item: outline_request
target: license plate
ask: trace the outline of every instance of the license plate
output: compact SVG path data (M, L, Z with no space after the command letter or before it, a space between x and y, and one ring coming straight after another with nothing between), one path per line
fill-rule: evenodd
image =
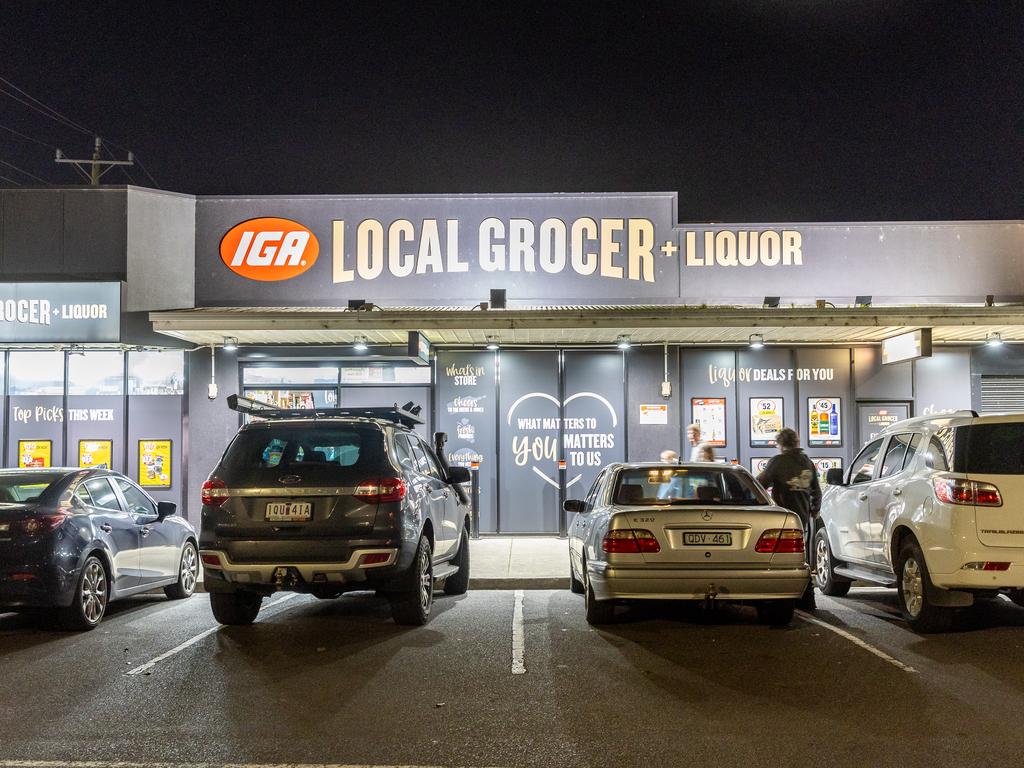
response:
M692 533L688 532L684 534L684 545L689 546L732 546L732 536L731 532L710 532Z
M271 521L303 521L311 519L312 511L310 502L272 502L267 504L266 511L266 520Z

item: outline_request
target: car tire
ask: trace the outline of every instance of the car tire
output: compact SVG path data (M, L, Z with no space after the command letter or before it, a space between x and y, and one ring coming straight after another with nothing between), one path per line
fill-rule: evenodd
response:
M848 579L837 577L834 572L835 562L826 530L822 528L817 531L815 538L815 565L814 582L818 589L824 594L831 597L842 597L847 595L851 587L852 582Z
M612 622L614 615L614 603L610 601L600 601L596 599L593 587L588 580L586 587L585 597L586 609L586 620L589 625L604 625Z
M570 556L569 560L570 580L570 591L574 594L585 594L586 589L584 583L580 580L576 578L575 570L571 555Z
M794 617L795 607L795 601L789 600L773 600L759 603L756 607L759 622L772 627L784 627L789 625Z
M1024 607L1024 589L1016 589L1009 592L1008 596L1013 602L1019 606Z
M922 551L916 539L910 537L902 545L896 566L898 601L901 613L913 630L922 633L935 633L947 631L951 627L953 616L953 609L935 605L929 601L927 596L932 587L931 581Z
M429 619L433 598L433 581L432 548L427 537L421 535L413 561L406 573L399 578L399 582L389 595L393 619L397 624L411 626L421 626L426 624Z
M186 541L182 551L179 567L178 581L174 584L164 588L165 595L170 599L177 600L189 598L194 592L198 580L199 558L195 544L191 541Z
M470 549L468 533L463 529L459 545L459 549L452 564L458 567L459 571L445 579L443 590L446 595L452 596L465 594L469 589L470 569Z
M211 608L215 619L221 624L232 626L240 626L251 625L255 620L260 610L263 598L259 595L251 592L238 591L225 593L210 593Z
M77 580L71 605L59 609L57 616L59 625L67 630L86 631L94 629L102 621L109 599L109 577L102 562L96 555L90 555L84 563Z

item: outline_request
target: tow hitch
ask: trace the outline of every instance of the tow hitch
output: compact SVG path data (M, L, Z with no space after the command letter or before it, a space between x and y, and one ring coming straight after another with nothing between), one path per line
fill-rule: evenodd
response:
M703 606L706 610L714 608L715 602L714 602L718 594L717 587L712 583L708 583L705 589L705 594Z
M273 575L273 585L277 591L294 588L303 582L302 578L296 568L282 566L275 569Z

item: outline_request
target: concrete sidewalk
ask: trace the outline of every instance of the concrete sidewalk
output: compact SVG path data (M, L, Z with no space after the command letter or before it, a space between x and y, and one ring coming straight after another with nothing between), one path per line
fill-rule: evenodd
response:
M555 537L539 536L509 537L482 537L470 542L470 587L478 589L566 589L569 582L568 540Z

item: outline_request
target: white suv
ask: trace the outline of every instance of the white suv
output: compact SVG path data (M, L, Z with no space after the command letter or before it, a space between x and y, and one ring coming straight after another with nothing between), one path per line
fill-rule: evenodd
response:
M845 477L841 469L829 470L814 547L816 584L826 595L845 596L853 578L897 587L901 612L913 628L922 632L944 631L950 624L954 608L970 606L976 597L991 597L1004 590L1017 603L1024 606L1024 414L978 416L973 410L911 419L891 425L860 451Z

